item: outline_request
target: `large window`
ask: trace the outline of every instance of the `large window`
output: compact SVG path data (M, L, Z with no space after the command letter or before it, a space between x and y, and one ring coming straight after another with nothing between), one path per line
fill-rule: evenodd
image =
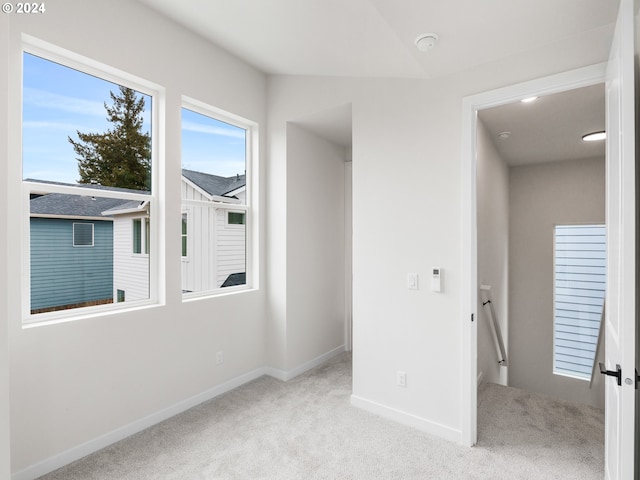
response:
M251 146L253 126L249 123L197 102L186 101L182 110L182 223L182 290L187 297L247 287L248 272L251 268L249 251L251 242L250 226L251 210L250 193Z
M564 225L555 227L555 284L554 291L555 303L554 326L554 373L587 380L591 378L601 325L606 286L606 229L604 225Z
M142 253L150 253L153 196L154 158L152 115L154 89L144 82L70 53L34 41L25 45L23 54L22 139L23 201L27 202L24 237L29 248L26 263L29 274L25 281L25 321L32 322L73 314L81 308L110 309L117 302L131 302L149 302L153 297L149 271L153 267L148 255L131 255L132 244Z

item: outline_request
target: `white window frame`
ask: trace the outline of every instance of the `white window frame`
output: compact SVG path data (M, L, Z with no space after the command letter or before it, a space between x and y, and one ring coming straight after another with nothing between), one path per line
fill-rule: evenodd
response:
M241 128L246 131L245 142L245 167L246 195L245 204L217 202L217 201L209 202L185 199L181 199L183 207L191 205L195 206L237 211L245 213L245 269L246 283L241 285L195 292L183 292L182 297L184 302L258 289L258 241L257 236L259 219L257 214L258 208L258 160L259 156L258 145L259 128L258 123L223 110L187 96L183 96L181 107L225 123ZM227 224L227 216L225 211L225 227ZM238 225L230 225L230 227L241 227Z
M165 90L158 85L123 71L23 33L22 40L21 58L28 53L76 70L135 90L151 97L151 192L124 192L116 190L88 188L80 185L64 185L53 183L24 181L21 174L21 243L24 247L22 258L22 322L24 327L43 325L98 316L143 307L158 305L165 301L164 286L157 280L165 276L159 274L165 270L161 248L165 245L158 227L164 206L158 194L161 190L160 173L164 168L164 148L160 141L160 132L164 130L164 118ZM150 249L152 253L149 263L149 299L118 303L116 299L110 304L75 308L50 312L31 314L30 264L30 210L29 199L31 193L56 193L120 199L151 203L150 223ZM22 72L17 93L22 102L24 81ZM22 131L22 117L20 120L20 131ZM20 145L20 154L18 158L22 158Z
M567 223L557 224L553 226L553 351L552 366L554 375L585 381L591 381L591 374L580 374L576 371L572 373L568 370L558 369L556 363L557 343L559 339L556 336L556 326L557 318L556 314L557 308L557 276L558 274L556 262L557 258L557 227L593 227L604 228L606 236L606 229L604 223L589 223L571 224ZM598 343L600 335L600 331L603 327L602 322L602 312L598 313L591 313L599 318L598 331L594 332L596 341L593 364L597 361L598 349ZM605 292L606 290L606 264L605 266ZM605 236L605 249L607 240ZM602 306L604 309L604 299ZM601 344L600 348L604 347ZM592 366L588 368L592 369Z
M72 231L72 246L75 248L79 248L94 247L95 241L95 234L94 223L84 222L73 222ZM76 244L76 225L89 225L91 228L91 244Z

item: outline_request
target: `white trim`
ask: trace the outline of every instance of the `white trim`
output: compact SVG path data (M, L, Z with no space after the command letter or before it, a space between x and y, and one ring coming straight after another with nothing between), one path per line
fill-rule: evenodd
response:
M227 381L221 384L166 408L132 422L105 434L88 441L28 467L12 475L12 480L32 480L99 450L174 416L256 379L266 374L266 367L261 367Z
M477 441L477 275L476 175L477 163L476 154L477 112L483 109L511 103L532 96L540 96L597 84L605 82L606 62L486 92L463 98L462 103L462 232L462 289L461 330L462 343L461 356L461 399L460 422L461 428L460 443L469 446L475 445ZM476 321L470 321L472 314Z
M282 381L288 381L303 373L324 363L330 359L344 352L345 350L345 345L341 345L307 362L306 362L291 370L287 371L270 367L266 367L266 374Z
M79 216L69 215L64 215L42 214L30 214L30 218L60 219L64 219L80 221L82 220L94 222L99 221L113 222L113 219L108 217Z
M461 435L460 431L427 419L396 409L372 401L355 395L351 395L351 405L382 417L427 433L453 442L460 443Z
M183 181L188 185L198 192L203 196L211 200L213 199L213 196L211 195L202 188L189 179L183 175L182 176L182 181Z
M13 474L10 480L33 480L39 477L113 444L152 426L230 391L265 375L273 377L278 380L287 381L311 369L344 352L344 344L288 372L266 366L260 367L233 378L193 396L109 432L39 462Z

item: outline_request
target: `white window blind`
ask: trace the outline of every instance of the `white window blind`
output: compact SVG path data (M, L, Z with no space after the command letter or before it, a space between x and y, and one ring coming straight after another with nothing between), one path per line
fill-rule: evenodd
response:
M606 287L606 229L604 225L567 225L555 227L555 278L554 295L555 299L554 326L554 373L590 380L598 338Z

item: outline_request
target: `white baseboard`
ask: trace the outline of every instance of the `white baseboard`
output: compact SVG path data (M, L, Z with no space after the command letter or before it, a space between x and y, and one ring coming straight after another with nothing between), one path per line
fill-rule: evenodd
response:
M362 409L380 416L417 429L441 438L457 443L461 443L461 433L460 431L432 421L371 401L355 395L351 395L351 404L355 407Z
M266 374L282 381L288 381L301 374L309 370L318 366L339 354L345 352L345 345L342 345L298 366L292 370L286 371L270 367L266 367Z
M54 456L30 466L12 475L12 480L32 480L57 469L90 454L176 415L262 376L266 374L266 369L262 367L237 377L205 391L152 414L67 450Z
M152 414L67 450L12 474L11 480L33 480L88 455L174 416L264 375L268 375L280 380L287 381L304 372L321 364L335 356L345 351L344 345L332 350L289 371L285 371L265 366L241 375L205 391Z

